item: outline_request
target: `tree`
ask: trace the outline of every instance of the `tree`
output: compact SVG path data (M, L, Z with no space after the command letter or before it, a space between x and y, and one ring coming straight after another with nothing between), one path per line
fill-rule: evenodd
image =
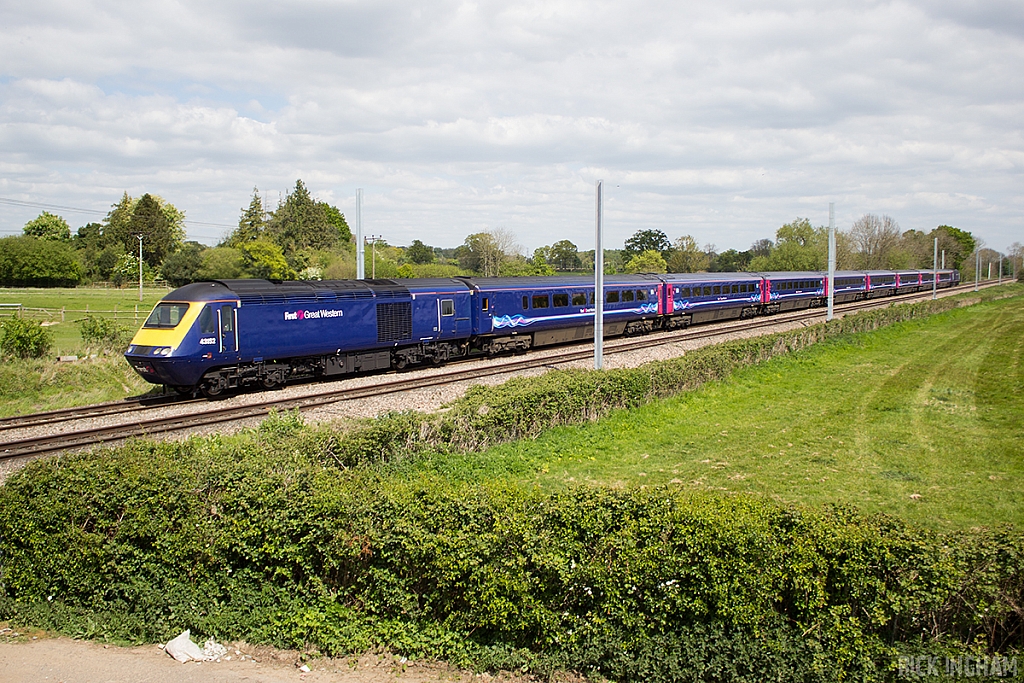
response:
M296 273L289 265L280 246L266 240L254 240L241 248L246 271L256 278L261 278L271 280L292 280L296 278Z
M752 251L746 251L740 252L734 249L730 249L717 255L714 261L709 268L712 272L740 272L746 270L753 256Z
M122 253L113 267L110 272L110 278L111 283L120 288L127 283L137 282L139 277L139 261L137 255L133 253ZM153 276L143 260L142 276L144 280L151 280Z
M136 203L128 224L128 229L134 240L125 244L128 253L138 253L137 235L142 235L142 256L147 265L156 266L163 262L164 258L177 248L181 244L175 238L173 229L159 203L155 197L147 193L141 196ZM128 245L134 245L136 249L128 249Z
M13 236L0 239L0 285L5 286L68 287L78 285L82 275L82 270L70 245L64 242L45 240L29 236Z
M203 251L201 255L202 265L196 275L196 280L236 279L245 276L244 267L245 261L241 250L229 247L214 247Z
M467 270L480 273L484 276L497 276L503 263L521 250L516 241L514 234L503 227L492 231L477 233L467 236L463 245L455 251L461 267Z
M303 249L332 249L351 239L351 233L343 215L336 209L325 203L314 200L300 178L292 192L288 194L271 216L267 224L266 235L287 254ZM240 243L244 240L234 240L233 234L230 244Z
M698 246L696 241L691 235L684 235L675 241L667 263L668 271L675 273L686 273L703 272L708 270L710 263L707 253Z
M580 269L582 265L577 246L569 240L561 240L554 243L549 249L547 256L548 262L557 270L564 271Z
M247 243L262 237L266 229L266 221L263 201L258 192L258 188L254 187L253 194L249 206L242 210L238 223L238 227L224 242L224 246L237 248Z
M973 253L976 247L976 241L971 233L948 225L940 225L930 233L929 238L939 237L939 249L946 251L946 268L959 269L964 259Z
M667 273L667 264L660 252L652 249L653 250L647 250L631 258L626 265L624 270L628 273Z
M625 241L624 248L624 258L628 261L633 257L645 251L651 250L659 252L664 256L671 246L669 239L661 230L640 230Z
M417 239L405 250L405 258L412 263L420 265L432 263L435 257L433 249Z
M1019 242L1015 242L1006 249L1011 263L1011 269L1010 274L1017 276L1018 280L1024 279L1024 246Z
M776 243L768 256L757 256L750 262L750 270L755 271L793 271L824 270L827 266L828 238L826 227L813 227L808 219L798 217L793 222L785 224L776 231Z
M886 215L879 217L873 214L866 214L854 223L848 235L854 248L857 267L863 269L889 269L905 265L906 258L901 258L899 251L901 236L899 225L890 217Z
M23 229L24 235L37 237L41 239L55 241L67 241L71 239L71 233L69 225L62 217L43 211L39 216L26 224Z
M119 244L126 253L138 253L138 243L137 234L144 234L143 255L144 261L155 266L161 262L165 256L180 248L185 236L184 222L185 214L181 211L157 195L148 193L142 196L148 198L138 217L135 213L142 198L134 199L125 192L120 200L113 205L102 226L102 240L105 245Z
M323 212L329 224L333 225L340 237L340 240L347 243L352 241L352 234L344 215L335 207L325 202L318 201L317 204Z
M751 246L749 251L752 255L752 258L761 257L767 258L769 256L774 245L771 239L764 238L754 242Z
M177 287L199 280L199 273L203 266L202 252L207 248L198 242L189 241L178 251L166 258L161 267L161 275L171 285Z

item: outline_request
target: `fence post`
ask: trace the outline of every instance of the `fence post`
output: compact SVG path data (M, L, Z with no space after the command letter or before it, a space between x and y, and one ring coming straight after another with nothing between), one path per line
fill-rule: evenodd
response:
M61 321L62 323L65 322L65 307L62 307L61 312Z
M117 318L117 304L114 305L113 313L113 317L116 322Z
M135 308L134 320L137 322L138 320L138 306L136 303Z

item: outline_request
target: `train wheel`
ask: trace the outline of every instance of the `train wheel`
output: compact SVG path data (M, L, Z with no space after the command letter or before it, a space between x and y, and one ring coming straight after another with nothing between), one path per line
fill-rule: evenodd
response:
M400 355L395 358L394 364L395 370L403 370L407 367L408 363L407 359L404 355Z
M277 387L281 384L275 377L267 376L260 379L259 382L260 386L264 389L267 390L273 389Z
M208 398L216 398L224 393L224 387L222 383L218 381L214 381L212 382L207 382L201 385L200 390L203 395Z

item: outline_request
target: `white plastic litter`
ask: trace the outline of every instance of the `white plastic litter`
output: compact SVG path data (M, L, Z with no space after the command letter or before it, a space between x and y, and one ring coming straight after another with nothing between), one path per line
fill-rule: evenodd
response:
M308 665L303 664L303 665L299 667L299 670L305 673L309 673L311 670Z
M217 643L213 637L210 637L203 646L202 651L205 656L209 659L217 659L226 655L228 650L224 645Z
M192 660L201 661L205 661L210 658L194 643L190 639L190 630L187 629L178 636L164 645L164 651L178 661L184 663Z

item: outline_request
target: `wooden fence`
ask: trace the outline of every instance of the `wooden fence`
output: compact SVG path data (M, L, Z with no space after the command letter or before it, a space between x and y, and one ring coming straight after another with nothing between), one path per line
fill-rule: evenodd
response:
M119 308L116 304L113 310L91 309L87 303L85 309L27 307L16 303L2 303L0 307L0 317L16 317L51 322L60 322L80 320L88 316L93 316L138 322L145 319L151 309L150 305L144 304L141 311L137 304L130 308Z

